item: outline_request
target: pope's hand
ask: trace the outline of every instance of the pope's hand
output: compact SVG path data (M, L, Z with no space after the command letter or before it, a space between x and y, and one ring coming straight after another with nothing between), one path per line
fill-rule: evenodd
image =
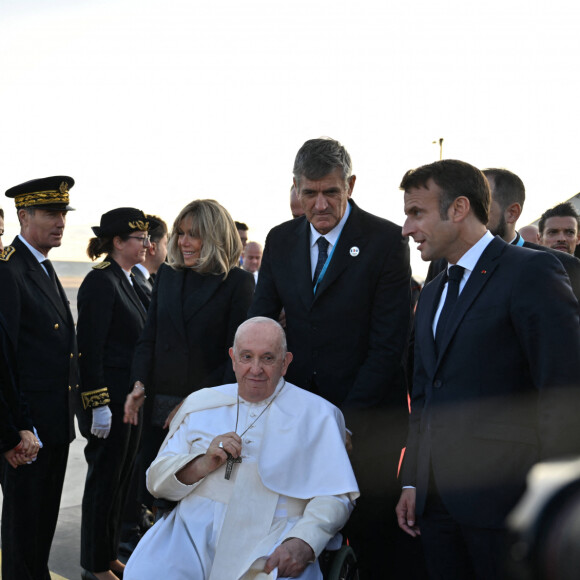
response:
M308 564L315 561L315 555L310 545L304 541L298 538L292 538L283 542L272 554L267 560L264 568L264 572L269 574L274 568L278 568L278 577L297 577L302 573Z
M222 466L226 461L229 454L236 458L241 457L242 447L242 441L239 435L234 432L229 432L215 437L211 442L205 454L199 455L176 473L177 480L187 485L193 484Z

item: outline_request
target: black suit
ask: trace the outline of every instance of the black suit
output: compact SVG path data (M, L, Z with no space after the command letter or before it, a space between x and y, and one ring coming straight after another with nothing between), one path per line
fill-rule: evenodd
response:
M578 301L580 302L580 260L574 256L567 253L533 243L523 241L523 247L539 251L543 251L551 254L558 258L564 267L572 285L572 289ZM435 278L439 273L447 268L447 262L443 259L430 262L428 273L424 284L426 284ZM519 245L520 236L517 234L515 239L510 243L514 245Z
M21 392L28 405L32 421L44 446L40 451L36 462L15 469L5 465L2 525L3 556L2 561L3 577L25 579L49 579L48 559L56 525L70 442L74 437L72 396L69 390L77 386L76 363L76 342L73 320L63 288L58 281L58 292L44 269L20 239L16 238L13 243L14 253L5 261L0 261L0 310L6 322L6 331L16 351L17 375Z
M429 490L433 491L457 525L481 530L502 529L506 515L512 509L524 490L526 474L533 464L542 459L580 452L580 435L577 428L580 409L580 329L577 303L562 265L549 254L508 245L496 237L485 249L461 293L447 326L437 356L432 331L432 322L445 281L443 272L422 290L416 315L415 367L410 428L402 479L404 484L417 487L416 509L420 524L430 510ZM445 558L443 549L438 548L437 563Z
M140 297L147 309L149 306L152 294L153 281L150 277L146 277L140 268L136 266L132 267L133 280L137 288L142 292L139 292Z
M270 231L267 238L255 295L249 316L262 315L277 319L283 307L285 311L288 347L295 357L286 374L288 380L327 399L344 411L348 428L353 431L353 449L352 460L362 497L350 523L355 526L357 517L362 517L361 525L371 537L358 542L358 549L373 548L368 542L377 541L379 552L391 546L380 529L385 519L394 523L393 498L378 508L374 500L384 502L386 494L397 494L398 488L396 481L398 457L403 446L407 423L406 393L403 368L410 316L410 275L408 242L402 238L400 226L363 211L350 200L351 210L325 275L314 296L313 290L310 251L310 223L303 217L281 224ZM357 548L358 536L359 530L349 532ZM365 514L365 502L370 500L369 513ZM363 566L371 560L363 555Z
M138 446L140 428L123 423L123 406L130 387L130 368L136 343L144 327L146 316L145 308L123 270L110 256L87 275L80 287L78 295L78 340L80 354L81 390L83 394L105 391L110 400L108 404L113 416L109 438L98 438L90 434L92 419L92 408L86 408L84 420L80 421L83 434L88 440L85 450L88 470L83 499L81 539L81 565L89 571L100 572L109 569L109 562L116 559L119 540L121 511L123 507Z
M164 263L158 271L144 331L137 345L133 362L131 384L139 380L145 385L147 396L145 406L142 448L137 469L144 473L154 458L166 434L162 427L151 425L151 415L156 394L185 398L193 391L235 381L228 352L238 326L245 320L253 296L254 280L252 275L236 267L232 269L224 280L223 275L201 275L190 269L174 269ZM142 480L141 495L142 502L150 505L153 499L147 493Z

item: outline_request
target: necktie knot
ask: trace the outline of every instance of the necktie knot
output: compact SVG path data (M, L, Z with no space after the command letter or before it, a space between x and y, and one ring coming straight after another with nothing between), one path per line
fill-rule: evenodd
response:
M456 283L460 282L463 276L464 268L460 266L454 265L449 268L448 275L448 279L450 282L454 282Z
M327 239L322 236L320 237L319 237L316 243L317 243L319 249L319 253L322 252L327 255L328 246L329 248L329 243Z

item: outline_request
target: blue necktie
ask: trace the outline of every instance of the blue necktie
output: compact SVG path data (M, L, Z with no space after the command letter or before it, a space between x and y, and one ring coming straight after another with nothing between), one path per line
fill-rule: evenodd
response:
M327 250L328 252L329 242L322 236L317 239L318 251L318 258L313 278L313 285L315 286L317 282L323 267L327 259L328 255Z
M449 268L447 290L446 298L437 323L435 337L435 343L438 352L444 333L446 325L447 326L450 316L458 298L460 282L463 276L464 268L460 266L454 265Z

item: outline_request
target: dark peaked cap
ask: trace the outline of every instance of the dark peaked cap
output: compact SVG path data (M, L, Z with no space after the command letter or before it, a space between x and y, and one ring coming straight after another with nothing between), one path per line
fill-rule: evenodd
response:
M28 208L36 208L49 210L74 211L74 208L69 206L69 190L74 186L75 182L73 178L68 176L53 176L31 180L8 189L5 193L6 197L15 199L15 204L17 209Z
M98 237L106 237L119 235L129 233L136 231L147 231L149 224L145 215L140 209L127 207L113 209L101 216L100 225L92 227L94 234Z

